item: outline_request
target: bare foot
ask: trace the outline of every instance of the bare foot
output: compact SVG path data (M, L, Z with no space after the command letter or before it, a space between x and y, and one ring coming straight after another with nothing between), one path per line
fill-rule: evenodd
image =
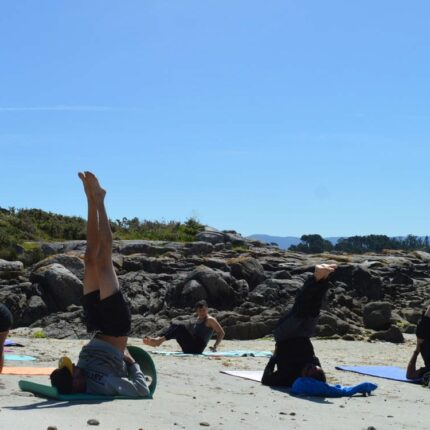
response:
M106 194L106 191L101 187L97 178L94 174L88 171L85 171L85 176L87 187L92 198L96 201L103 201L104 198Z
M316 279L317 282L328 278L328 276L336 270L337 266L336 264L320 264L315 266L315 271L314 275Z
M145 337L143 339L143 343L146 345L156 347L160 346L164 341L164 339L160 337L155 338Z
M84 190L86 194L88 199L91 199L91 194L88 186L87 179L84 173L80 172L78 172L78 175L82 182L84 187Z

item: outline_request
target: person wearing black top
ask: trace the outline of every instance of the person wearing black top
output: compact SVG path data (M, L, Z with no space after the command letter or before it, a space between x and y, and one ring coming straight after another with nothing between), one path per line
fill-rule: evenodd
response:
M422 316L417 325L416 332L417 341L416 342L416 347L408 364L406 376L409 379L421 379L425 374L430 372L430 305L424 314ZM424 366L416 370L416 361L420 353L424 362Z
M338 267L333 264L316 265L314 274L307 279L297 295L292 309L278 321L274 331L274 337L276 342L274 354L269 361L264 371L262 383L269 386L291 386L296 379L302 376L311 377L324 382L327 381L319 360L315 355L310 338L314 333L325 294L331 285L328 279L330 274Z
M13 318L11 313L8 308L4 305L0 303L0 373L2 372L4 361L4 343L13 324Z

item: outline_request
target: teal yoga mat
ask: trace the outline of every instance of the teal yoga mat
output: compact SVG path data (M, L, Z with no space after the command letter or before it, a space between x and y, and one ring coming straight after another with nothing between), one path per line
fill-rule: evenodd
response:
M150 353L153 354L157 354L167 356L195 356L218 357L271 357L272 353L269 351L263 351L241 350L226 351L210 352L204 352L201 354L189 354L178 351L151 350Z
M18 384L21 390L30 392L45 397L65 401L106 401L118 399L135 399L137 400L148 399L143 397L115 396L108 396L104 395L83 393L69 394L60 394L56 388L49 385L40 384L25 380L20 380ZM151 382L149 386L151 398L156 389L157 381L157 372L153 361L150 355L141 348L133 346L127 346L130 353L139 365L143 373L151 378Z
M10 361L32 361L36 360L36 358L31 356L23 355L5 354L4 359Z

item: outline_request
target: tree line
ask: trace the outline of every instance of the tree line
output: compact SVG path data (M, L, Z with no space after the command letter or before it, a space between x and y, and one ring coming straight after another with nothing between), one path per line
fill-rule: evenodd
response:
M370 252L381 252L386 249L397 250L417 250L430 251L429 241L429 237L425 236L424 238L412 235L409 235L403 238L397 237L389 237L385 235L352 236L345 238L340 238L335 245L317 234L301 235L301 243L289 246L289 250L307 253L314 253L333 252L333 251L356 254Z

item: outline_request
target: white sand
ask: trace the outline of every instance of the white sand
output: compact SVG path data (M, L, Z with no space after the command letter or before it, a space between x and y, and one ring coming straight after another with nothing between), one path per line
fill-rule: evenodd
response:
M22 377L9 375L1 375L0 392L0 429L22 430L45 429L49 426L56 426L58 430L91 428L128 430L191 429L207 428L199 423L208 423L210 429L310 429L314 430L333 429L366 429L370 426L380 429L430 429L430 390L416 385L369 377L335 370L335 364L378 364L405 366L413 348L413 336L409 336L406 344L396 345L384 343L350 342L335 340L314 340L315 349L329 378L329 382L350 385L365 381L376 382L379 387L373 396L334 399L296 398L254 382L220 374L219 370L253 370L264 369L267 358L217 358L195 357L168 357L153 355L158 371L158 385L153 400L118 400L111 402L82 404L48 401L20 391L17 384L19 379L30 379L36 382L48 383L49 378L45 376ZM8 362L9 365L55 366L58 357L66 353L76 359L84 341L67 341L12 337L25 344L26 348L15 348L13 352L37 356L38 362ZM251 341L225 341L222 345L224 350L239 349L272 350L274 343L268 340ZM98 427L88 426L87 421L92 418L101 422ZM164 344L164 349L175 350L175 341ZM130 344L142 346L139 339L131 339Z

